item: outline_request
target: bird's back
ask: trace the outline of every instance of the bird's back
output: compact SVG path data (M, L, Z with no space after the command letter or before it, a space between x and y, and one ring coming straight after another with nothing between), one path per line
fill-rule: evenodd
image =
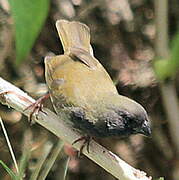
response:
M60 55L62 56L58 56L52 57L49 61L49 59L45 61L46 65L47 67L48 65L47 71L48 75L46 76L49 87L53 88L53 95L57 97L62 97L66 102L66 104L71 104L75 106L80 106L87 107L92 104L90 103L93 102L98 103L98 100L102 98L107 94L117 94L117 91L110 77L103 67L100 63L94 68L90 68L88 67L84 64L79 61L76 61L72 58L66 55ZM53 82L60 80L61 78L63 82L64 83L60 84L57 83L55 88L55 83Z

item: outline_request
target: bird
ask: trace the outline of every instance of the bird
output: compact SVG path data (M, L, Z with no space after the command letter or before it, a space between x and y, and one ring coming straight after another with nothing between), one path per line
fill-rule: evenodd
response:
M76 130L83 134L86 139L85 143L89 143L89 137L97 137L102 138L114 136L120 137L121 136L129 136L133 134L142 134L149 137L151 134L150 122L146 110L137 102L125 96L119 94L111 78L108 73L99 61L94 56L93 49L90 43L90 30L88 26L83 23L76 21L69 21L61 19L56 22L56 27L64 50L64 54L55 56L47 56L44 61L45 65L45 77L47 85L49 89L50 97L54 108L58 116L63 114L68 117L66 123ZM75 141L76 142L83 139L83 137Z

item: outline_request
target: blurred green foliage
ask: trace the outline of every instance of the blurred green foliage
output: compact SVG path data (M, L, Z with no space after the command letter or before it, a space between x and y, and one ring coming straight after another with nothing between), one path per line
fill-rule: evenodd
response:
M20 180L20 178L7 166L4 162L0 160L0 163L10 176L13 180Z
M162 177L159 178L159 179L156 180L164 180L164 178Z
M168 59L162 59L156 60L154 64L154 68L156 72L156 74L159 79L163 81L167 79L167 78L171 78L174 77L179 68L179 33L177 33L177 34L173 39L171 46L171 51L170 58Z
M18 64L23 61L30 51L42 27L47 16L49 7L49 0L30 0L32 1L26 0L9 0L10 5L11 7L12 15L14 20L15 26L15 33L16 53L16 64Z

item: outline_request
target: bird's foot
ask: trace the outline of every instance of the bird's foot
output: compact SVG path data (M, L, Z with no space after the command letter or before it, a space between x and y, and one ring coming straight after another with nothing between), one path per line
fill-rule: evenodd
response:
M42 112L46 114L46 112L44 112L42 108L43 108L43 104L45 100L49 98L50 94L51 93L49 93L45 94L45 95L41 97L29 106L23 110L25 111L29 109L32 109L32 111L29 116L28 118L31 125L32 124L34 123L32 119L32 118L35 114L36 118L37 118L39 112Z
M78 157L80 157L83 152L84 147L86 146L88 154L90 152L89 149L89 145L92 138L93 137L91 137L87 135L88 136L83 136L73 142L72 145L73 145L78 142L81 141L83 141L83 144L82 144L78 153Z

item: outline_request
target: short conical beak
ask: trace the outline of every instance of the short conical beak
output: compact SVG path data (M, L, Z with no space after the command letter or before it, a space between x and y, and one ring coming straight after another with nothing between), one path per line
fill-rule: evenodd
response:
M144 124L141 129L140 133L146 136L151 136L151 129L149 125L145 124Z

